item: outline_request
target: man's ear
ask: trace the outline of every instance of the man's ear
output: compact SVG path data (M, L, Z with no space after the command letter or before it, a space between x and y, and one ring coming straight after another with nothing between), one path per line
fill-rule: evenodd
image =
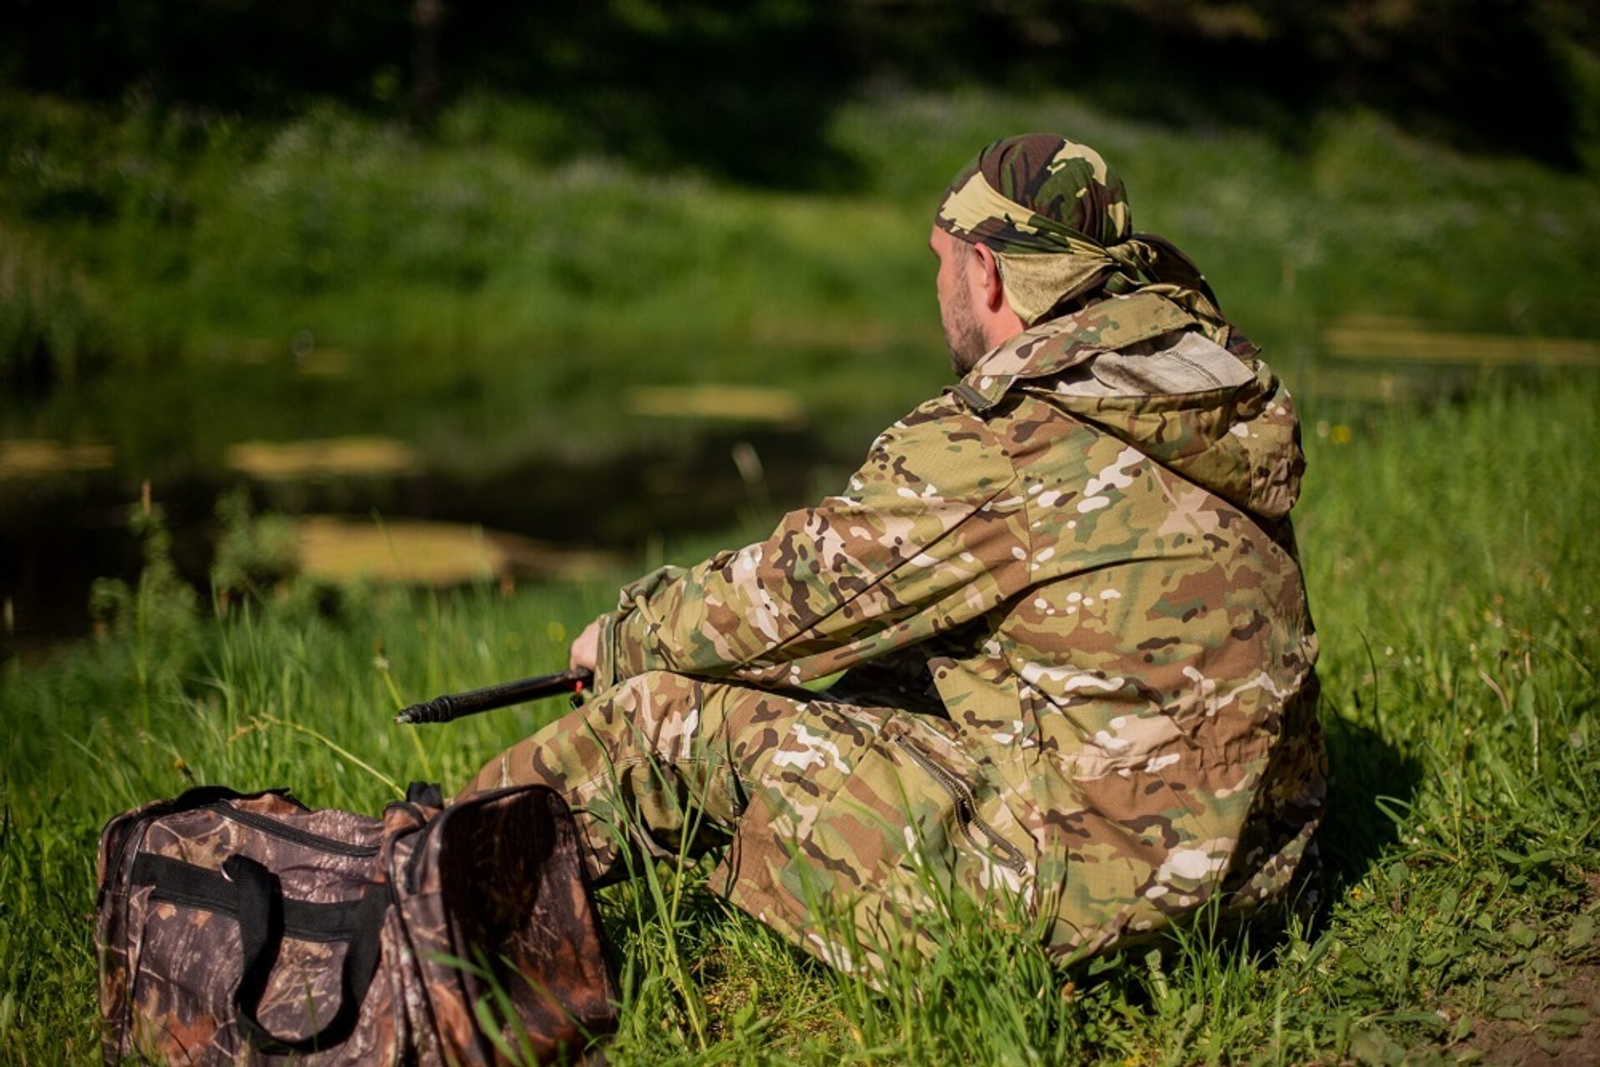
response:
M984 307L992 313L1007 305L997 257L989 247L980 243L975 243L971 246L978 262L974 280Z

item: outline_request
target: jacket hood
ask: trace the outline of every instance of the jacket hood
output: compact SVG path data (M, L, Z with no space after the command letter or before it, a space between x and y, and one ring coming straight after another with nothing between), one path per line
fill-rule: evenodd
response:
M1121 298L1111 298L1024 332L987 354L953 391L980 416L999 407L1007 395L1021 390L1046 399L1075 417L1121 439L1188 480L1264 519L1282 519L1298 499L1304 466L1297 415L1287 389L1266 364L1255 357L1254 346L1193 318L1182 307L1158 294L1145 292Z

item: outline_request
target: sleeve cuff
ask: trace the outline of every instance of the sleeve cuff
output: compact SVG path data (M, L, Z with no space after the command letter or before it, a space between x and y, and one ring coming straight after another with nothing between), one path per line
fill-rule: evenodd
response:
M646 602L662 587L682 577L686 572L680 567L668 566L649 573L624 587L619 594L618 610L602 615L599 621L599 646L596 668L596 688L607 687L646 671L665 667L665 662L655 647Z

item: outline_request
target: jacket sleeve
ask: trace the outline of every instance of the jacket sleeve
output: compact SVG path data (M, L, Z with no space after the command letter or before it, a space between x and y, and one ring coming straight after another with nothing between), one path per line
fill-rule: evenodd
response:
M648 670L731 677L772 686L803 685L931 637L985 613L1027 582L1026 533L1015 471L1000 442L982 421L942 400L930 401L879 437L843 495L827 497L814 507L789 513L768 538L685 569L665 567L625 587L617 611L602 620L599 682L606 685Z

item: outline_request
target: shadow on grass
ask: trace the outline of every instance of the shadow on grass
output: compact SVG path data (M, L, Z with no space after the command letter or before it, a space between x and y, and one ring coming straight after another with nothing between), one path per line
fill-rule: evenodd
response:
M1361 880L1385 851L1398 842L1401 829L1383 809L1407 809L1419 789L1422 771L1419 762L1401 752L1374 729L1335 713L1323 718L1329 754L1330 777L1326 819L1318 837L1325 865L1326 887L1330 900Z

